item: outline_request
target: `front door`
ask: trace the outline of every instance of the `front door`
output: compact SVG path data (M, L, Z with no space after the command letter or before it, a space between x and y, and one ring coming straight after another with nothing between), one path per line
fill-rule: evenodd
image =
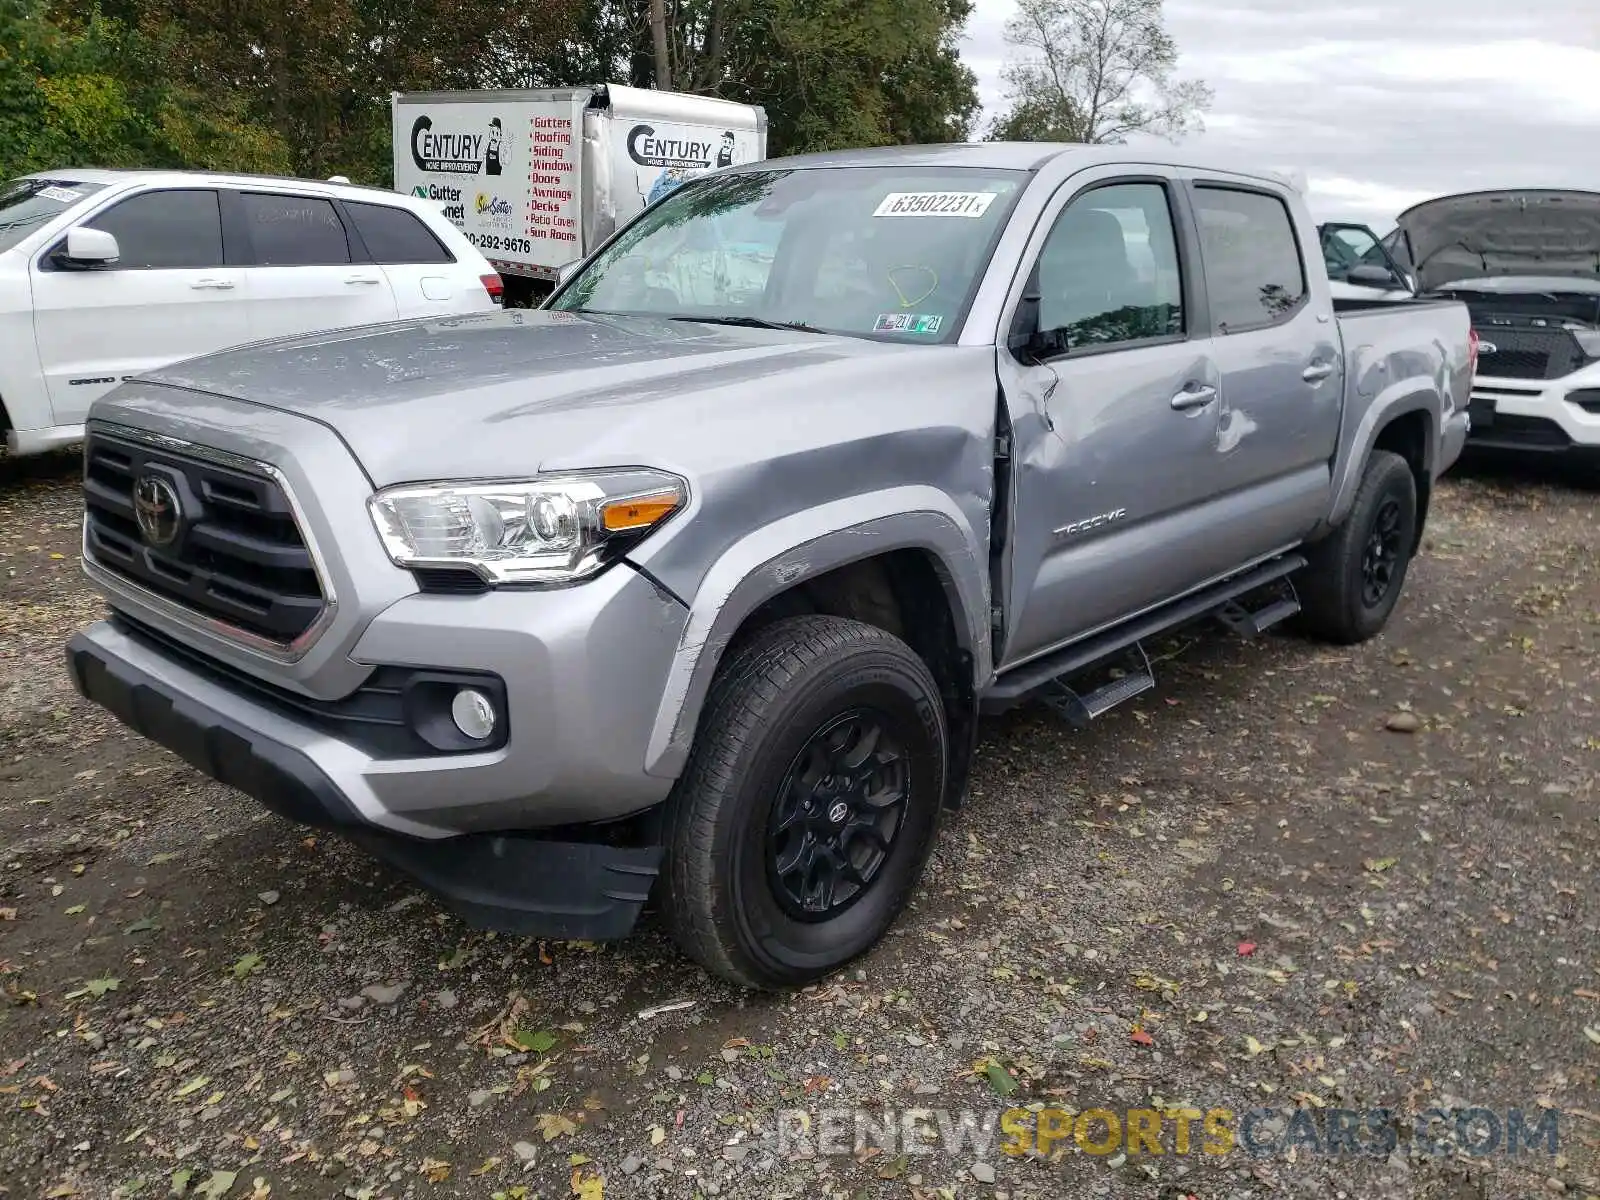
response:
M120 256L117 262L92 269L65 268L46 252L35 262L32 273L35 333L43 373L57 425L81 424L93 401L133 374L249 340L241 270L226 266L217 192L205 189L171 189L140 193L112 204L82 224L111 233L117 239Z
M1177 187L1166 179L1109 180L1067 184L1037 250L1029 286L1037 285L1041 330L1065 333L1066 349L1031 365L1003 347L998 352L1005 401L1012 426L1012 504L1005 576L1007 625L1000 665L1013 667L1204 582L1225 567L1230 553L1205 507L1218 489L1209 472L1216 455L1219 379L1198 273L1196 250Z

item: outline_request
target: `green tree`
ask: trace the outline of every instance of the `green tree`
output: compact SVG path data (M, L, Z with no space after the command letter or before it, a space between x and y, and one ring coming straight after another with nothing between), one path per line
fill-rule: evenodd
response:
M83 18L53 15L41 0L0 0L0 176L71 166L224 167L241 170L281 170L289 161L285 145L248 120L228 98L206 100L168 85L157 68L167 47L96 9Z
M127 0L140 11L142 27L177 30L182 46L171 67L189 91L225 99L242 113L271 129L290 149L290 168L300 175L323 176L336 172L367 182L388 182L390 169L389 93L396 90L478 87L510 62L531 60L553 50L574 28L583 0L227 0Z
M997 139L1105 143L1123 142L1130 133L1151 133L1174 140L1199 129L1213 94L1203 82L1177 78L1178 47L1164 25L1162 0L1019 0L1017 13L1007 24L1007 40L1017 53L1005 70L1010 108L992 125L990 136Z
M778 154L846 147L965 139L978 106L975 78L959 58L959 38L972 7L970 0L664 0L666 72L676 89L763 105L769 116L769 153ZM597 73L571 82L618 81L642 87L657 85L655 30L648 0L592 0L583 15L584 43L600 51L590 65Z

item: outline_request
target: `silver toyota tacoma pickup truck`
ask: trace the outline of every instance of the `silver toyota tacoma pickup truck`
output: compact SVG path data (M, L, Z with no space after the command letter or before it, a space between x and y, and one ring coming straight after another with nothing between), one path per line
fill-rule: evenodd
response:
M1111 147L988 144L888 149L776 160L707 175L651 206L566 279L544 308L366 327L258 344L171 366L123 384L93 407L85 447L84 567L110 602L110 617L73 637L66 652L77 687L135 729L289 819L338 830L433 889L478 927L578 940L624 936L649 901L684 950L717 975L751 987L787 988L820 978L876 943L908 902L945 811L962 803L980 714L1037 699L1079 724L1150 687L1148 639L1205 620L1250 636L1293 617L1315 637L1354 644L1386 625L1420 542L1435 480L1460 453L1473 363L1467 310L1458 302L1333 302L1312 217L1287 181Z

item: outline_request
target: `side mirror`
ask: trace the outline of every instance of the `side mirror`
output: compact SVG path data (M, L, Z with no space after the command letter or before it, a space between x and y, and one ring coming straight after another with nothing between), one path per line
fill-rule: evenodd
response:
M73 265L87 267L103 266L117 261L120 257L120 250L116 238L108 232L83 226L78 226L69 229L66 235L64 252L57 255Z
M1037 292L1031 291L1021 297L1006 344L1008 349L1021 361L1031 365L1064 353L1070 348L1069 338L1064 328L1041 332L1039 328L1040 296Z
M1351 267L1347 272L1345 281L1350 285L1386 289L1402 286L1393 273L1383 266L1364 264Z
M556 282L558 287L567 283L583 264L583 260L579 259L568 263L559 268Z

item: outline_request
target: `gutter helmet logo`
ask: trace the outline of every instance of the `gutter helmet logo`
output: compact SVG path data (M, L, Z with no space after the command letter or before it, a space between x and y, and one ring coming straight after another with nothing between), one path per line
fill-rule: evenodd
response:
M163 477L147 474L137 479L134 490L134 502L136 523L146 543L154 547L167 547L177 539L181 518L181 508L176 491Z

